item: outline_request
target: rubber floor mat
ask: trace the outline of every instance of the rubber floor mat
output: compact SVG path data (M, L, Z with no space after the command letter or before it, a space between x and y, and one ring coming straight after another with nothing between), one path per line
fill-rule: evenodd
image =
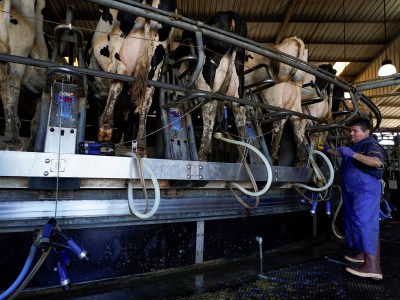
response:
M258 280L254 282L209 293L197 294L184 298L174 298L177 299L275 299L279 300L290 299L363 299L367 300L372 299L399 299L400 295L400 279L389 275L384 274L384 280L380 281L366 278L359 278L345 272L345 266L343 262L324 259L308 262L302 264L268 272L262 274L263 279Z

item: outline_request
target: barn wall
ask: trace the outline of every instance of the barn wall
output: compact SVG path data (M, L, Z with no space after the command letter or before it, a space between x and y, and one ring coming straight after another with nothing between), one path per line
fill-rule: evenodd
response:
M365 91L364 94L370 97L380 110L383 117L381 128L387 128L396 127L400 113L400 108L398 104L398 96L381 96L384 95L398 93L400 89L400 85L383 87L371 90ZM378 79L377 73L383 61L386 57L386 53L384 50L377 58L373 60L365 70L356 78L354 83L370 82L374 78ZM400 71L400 35L388 44L387 53L387 57L391 59L398 72Z

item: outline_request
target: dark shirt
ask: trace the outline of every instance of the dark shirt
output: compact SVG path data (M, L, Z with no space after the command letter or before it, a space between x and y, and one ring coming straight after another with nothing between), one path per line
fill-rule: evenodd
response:
M384 154L382 150L382 147L376 143L367 143L360 149L360 153L367 156L374 157L378 158L382 163L384 166L385 162L385 159Z
M367 156L374 157L378 158L382 163L382 167L378 168L366 165L360 162L353 158L352 161L355 166L362 171L378 179L381 179L383 175L383 169L385 162L385 152L383 148L376 140L371 137L368 137L354 144L351 148L356 152Z

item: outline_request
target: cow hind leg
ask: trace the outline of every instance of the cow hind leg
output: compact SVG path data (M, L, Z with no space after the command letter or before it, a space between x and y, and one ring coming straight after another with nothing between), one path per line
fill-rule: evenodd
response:
M146 126L148 113L152 102L152 96L154 92L154 87L147 87L146 89L146 93L145 95L139 104L135 111L139 116L139 120L137 138L136 137L138 145L137 143L139 149L144 151L145 150L147 146L146 141Z
M202 138L199 150L198 157L200 161L207 161L208 154L212 153L211 152L211 147L212 135L215 122L217 108L218 102L214 100L207 103L202 106L203 128Z
M113 121L114 110L117 99L121 92L122 91L123 83L119 81L113 81L113 83L111 84L108 98L106 106L100 118L99 124L98 137L98 141L109 141L112 139L113 127L114 122Z
M40 111L41 104L40 97L37 97L36 102L36 107L35 112L32 118L30 125L30 130L31 134L28 146L27 151L34 151L36 139L37 130L39 121Z
M246 109L244 106L234 105L233 108L233 113L235 118L235 122L237 127L239 139L244 142L245 136L246 114ZM244 153L245 151L244 147L241 147L241 152Z
M295 119L291 122L293 123L294 132L297 144L297 149L296 153L295 166L298 167L304 167L304 165L307 159L307 152L305 146L305 130L307 122L307 120L303 119Z
M280 144L282 137L284 126L286 122L286 119L282 120L272 122L273 129L272 134L271 151L271 158L273 162L273 163L277 163L279 160L279 156Z
M9 71L7 64L1 64L2 71L0 70L1 73L4 78L0 80L2 84L1 89L1 96L3 104L5 121L5 130L3 138L0 144L0 149L3 150L19 151L23 149L23 143L19 135L20 124L20 120L18 116L18 100L20 89L20 83L21 81L16 78L10 80L3 76L5 74Z

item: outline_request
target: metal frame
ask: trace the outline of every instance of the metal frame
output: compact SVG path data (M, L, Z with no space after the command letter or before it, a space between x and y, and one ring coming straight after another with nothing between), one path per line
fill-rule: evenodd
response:
M249 211L244 209L226 188L225 183L230 181L241 182L248 187L249 177L241 164L159 159L144 159L159 180L170 180L168 184L164 185L160 213L150 220L139 220L130 216L127 204L125 184L127 180L140 179L136 163L131 157L98 156L52 153L2 151L0 155L0 193L4 199L0 201L0 230L21 230L43 222L43 218L47 218L54 213L55 199L64 209L60 216L66 225L91 227L96 226L135 224L147 224L157 222L175 222L185 220L202 220L214 218L230 218L248 215ZM353 87L346 82L328 73L294 57L251 41L175 14L169 13L132 1L108 1L96 0L91 2L126 11L136 15L159 21L186 30L194 31L198 40L203 35L222 40L234 45L282 62L319 77L337 85L350 92L355 109L343 122L358 113ZM179 92L185 95L174 103L179 103L196 95L262 108L281 113L285 113L319 122L324 120L304 114L244 99L226 96L192 88L148 80L147 85ZM296 210L305 210L298 201L299 197L293 190L276 189L261 197L260 207L251 212L255 214L279 213ZM273 189L289 182L312 182L313 171L309 168L300 168L273 166ZM79 190L49 191L29 189L28 178L56 179L77 178L82 180ZM46 68L59 67L57 63L10 55L0 54L0 60ZM89 75L131 82L133 77L78 67L68 66L69 71L82 75ZM265 166L252 164L250 168L256 181L260 183L267 181ZM135 194L140 208L145 206L142 194ZM104 182L112 182L113 188L110 192ZM144 179L150 179L149 173L144 172ZM170 200L169 192L174 195L174 201ZM163 205L173 205L163 211ZM39 212L31 211L34 206ZM80 196L85 192L90 196ZM42 193L50 193L43 197ZM189 188L198 185L196 189ZM247 201L253 201L248 196Z
M267 47L250 40L205 24L182 16L175 13L166 12L137 2L126 0L117 1L103 0L86 0L97 4L117 9L168 24L174 27L195 32L198 40L200 34L224 41L234 45L284 63L319 77L342 88L350 93L354 111L339 122L342 124L354 117L359 112L356 104L357 100L355 93L356 89L349 83L321 69L315 67L308 63L270 47ZM304 114L260 103L254 103L242 99L215 94L186 87L179 87L155 81L149 81L147 83L152 86L169 89L186 93L203 93L207 96L217 99L265 108L270 110L291 112L292 115L320 122L324 120ZM71 67L72 70L83 75L90 75L126 81L136 80L133 77L75 67ZM42 61L0 54L0 60L34 65L35 66L47 67L54 66L54 64Z
M2 151L0 155L0 177L7 177L79 178L104 179L140 179L135 160L130 157L123 157L53 153ZM159 180L210 181L250 181L242 163L224 163L193 161L184 161L144 158L146 162ZM312 168L298 168L279 166L273 166L273 183L298 182L312 182ZM267 181L265 165L249 165L256 181L263 182ZM150 175L144 170L144 179L150 179Z

